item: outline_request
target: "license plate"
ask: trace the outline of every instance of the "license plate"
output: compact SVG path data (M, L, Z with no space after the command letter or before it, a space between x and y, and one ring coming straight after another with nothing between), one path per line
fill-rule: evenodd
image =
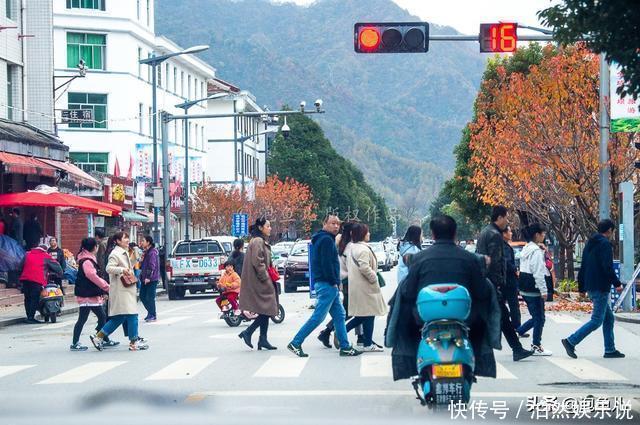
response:
M433 378L457 378L462 376L462 365L458 364L448 364L444 365L434 365L432 370Z
M305 278L309 278L310 276L309 272L305 272Z

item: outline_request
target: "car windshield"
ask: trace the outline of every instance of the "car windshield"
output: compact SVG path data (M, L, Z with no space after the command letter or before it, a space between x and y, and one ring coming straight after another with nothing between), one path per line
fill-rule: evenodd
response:
M304 242L304 243L295 244L291 251L291 256L296 256L307 255L308 253L308 242Z

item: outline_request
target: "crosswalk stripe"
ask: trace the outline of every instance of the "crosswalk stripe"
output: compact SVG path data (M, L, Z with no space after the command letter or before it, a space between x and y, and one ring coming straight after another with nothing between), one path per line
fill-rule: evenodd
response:
M212 357L210 358L191 358L181 359L176 361L148 377L144 380L167 380L190 379L194 377L217 359L217 358Z
M391 377L392 373L391 356L369 355L361 355L360 376L363 377Z
M14 365L10 366L0 366L0 378L19 372L23 370L31 368L37 366L35 365Z
M583 323L576 319L576 318L566 314L550 314L546 316L548 317L556 323L561 324L578 324Z
M91 362L81 366L72 369L37 383L40 384L57 384L78 383L82 383L87 381L127 362L125 361L107 361L103 362Z
M42 326L34 328L32 329L35 330L49 330L58 329L69 326L75 324L75 322L73 321L68 321L64 322L61 322L53 324L49 324Z
M307 363L308 358L295 358L291 356L271 356L252 377L265 377L294 378L299 377Z
M582 380L597 380L599 381L624 380L628 379L614 372L591 361L584 359L575 359L551 357L546 357L547 360Z
M174 317L171 317L155 321L156 322L150 322L149 325L168 325L176 323L190 318L192 316L178 316Z
M494 379L501 380L510 380L517 379L517 377L508 370L504 365L499 362L496 361L496 378ZM481 380L493 380L493 378L485 377L477 377Z

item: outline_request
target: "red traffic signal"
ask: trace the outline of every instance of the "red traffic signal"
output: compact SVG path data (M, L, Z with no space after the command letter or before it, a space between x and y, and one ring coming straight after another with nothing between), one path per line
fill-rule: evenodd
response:
M480 44L480 52L503 53L514 52L517 47L517 23L488 23L484 24L480 24L480 34L479 38Z
M391 23L356 23L354 27L354 49L356 53L410 53L427 52L429 43L429 25L425 22L395 22Z

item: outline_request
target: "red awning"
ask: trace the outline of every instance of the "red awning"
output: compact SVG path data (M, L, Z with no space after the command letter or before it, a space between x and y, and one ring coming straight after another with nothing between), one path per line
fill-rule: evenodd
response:
M4 152L0 152L0 160L3 164L5 172L10 173L39 175L49 177L56 177L58 169L37 159L32 157Z
M66 162L44 159L39 159L39 160L56 168L66 172L71 180L81 185L95 189L102 189L102 184L97 180L88 174L83 170L73 164Z
M121 214L122 208L116 205L100 202L70 194L56 192L50 193L45 193L33 191L28 192L0 194L0 207L36 206L47 207L57 207L76 208L91 213L106 216L116 216Z

